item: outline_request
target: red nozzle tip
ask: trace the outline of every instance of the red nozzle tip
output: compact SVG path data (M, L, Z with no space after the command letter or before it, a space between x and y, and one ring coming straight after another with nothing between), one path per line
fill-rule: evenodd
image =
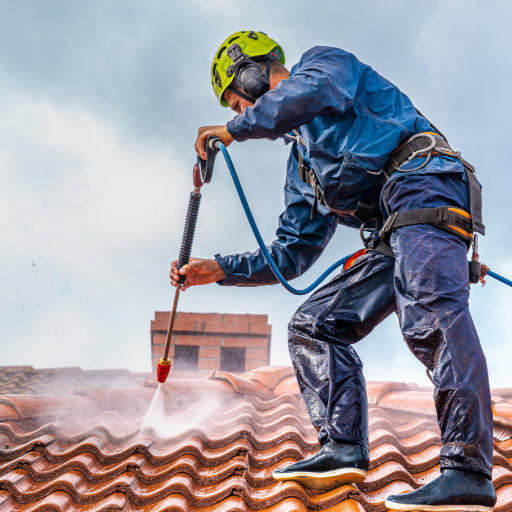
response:
M159 383L165 383L169 374L169 372L171 368L171 362L169 359L165 359L162 357L159 361L157 367L157 379Z

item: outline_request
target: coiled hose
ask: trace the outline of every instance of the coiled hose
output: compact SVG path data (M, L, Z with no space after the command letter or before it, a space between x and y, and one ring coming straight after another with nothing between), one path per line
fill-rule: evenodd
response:
M301 290L295 288L290 285L282 275L273 260L262 238L253 216L230 156L224 144L219 139L216 143L217 148L222 152L241 202L246 215L254 235L265 259L277 280L290 292L296 295L306 295L312 291L330 274L335 270L343 265L354 253L347 256L341 259L329 267L316 281L306 288ZM505 278L494 272L489 270L486 274L507 285L512 287L512 281Z
M316 281L306 288L301 290L295 288L290 285L282 275L273 260L263 240L255 221L234 167L229 154L225 146L222 142L218 142L217 145L224 157L238 194L251 228L266 261L278 281L290 292L296 295L306 295L312 291L330 274L336 269L342 266L353 254L351 254L341 259L329 267Z
M192 247L199 210L202 195L194 191L190 194L184 229L177 265L178 270L182 268L185 265L189 263L191 254ZM180 285L186 281L186 275L180 275L179 280Z

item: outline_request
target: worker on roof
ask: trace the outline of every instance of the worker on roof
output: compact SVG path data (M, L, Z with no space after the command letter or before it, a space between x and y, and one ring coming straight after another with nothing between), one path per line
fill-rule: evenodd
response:
M215 54L210 75L213 90L222 106L229 107L238 115L224 126L200 127L194 149L204 159L207 136L218 136L226 145L251 139L283 139L290 147L285 187L285 209L280 217L277 238L267 247L280 271L289 280L303 274L319 258L339 224L360 229L366 247L347 263L340 275L311 295L295 314L289 323L289 350L302 395L322 446L318 454L273 472L275 480L295 480L312 489L325 490L347 483L363 482L369 466L368 405L361 362L353 346L395 311L407 346L432 374L434 396L443 443L440 455L441 476L411 493L388 497L386 506L395 510L492 510L496 499L491 477L493 446L491 401L486 362L468 307L469 289L467 253L474 232L483 233L480 189L472 167L453 151L440 132L416 110L410 99L388 80L344 50L331 47L313 47L288 72L282 47L262 32L240 31L229 37ZM260 286L278 283L260 250L190 262L178 272L187 276L183 288L216 282L224 286ZM171 271L172 284L177 285L179 275L174 261Z

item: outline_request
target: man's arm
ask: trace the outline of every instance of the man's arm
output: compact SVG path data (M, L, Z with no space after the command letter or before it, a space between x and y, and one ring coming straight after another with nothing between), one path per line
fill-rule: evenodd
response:
M227 123L227 130L234 139L239 142L249 139L267 138L273 140L296 128L309 122L321 113L342 113L352 106L360 79L361 65L353 55L336 48L316 47L307 52L303 57L295 73L289 78L280 82L278 86L258 99L254 106L246 109L245 112Z
M201 127L198 131L195 149L203 159L206 155L204 146L208 136L219 136L227 146L234 140L240 142L250 139L265 138L275 140L294 129L311 121L319 114L341 114L351 107L355 98L361 74L361 63L351 54L337 48L323 47L316 47L305 53L293 75L279 83L277 87L269 91L257 100L254 106L246 108L243 114L239 115L225 125Z
M286 208L279 218L279 226L276 232L277 239L267 247L278 268L286 279L290 280L301 275L309 269L319 257L332 237L337 227L336 219L324 215L318 210L314 220L311 220L311 205L298 189L299 183L293 181L299 180L297 171L298 161L296 144L294 143L288 163L288 172L285 187L285 202ZM266 262L260 248L254 252L224 256L217 255L216 259L226 276L221 284L228 286L259 286L273 284L278 282Z
M303 186L313 199L313 189L309 190L298 178L298 158L296 144L293 144L288 164L288 172L285 188L285 201L286 209L279 219L279 226L276 233L277 238L268 248L278 268L288 281L304 273L320 256L335 232L337 224L336 219L322 214L324 207L320 206L314 220L310 220L311 205L298 189ZM209 259L203 260L192 258L190 263L181 269L179 273L187 275L186 281L182 288L184 290L192 286L216 282L228 286L258 286L277 283L277 280L268 266L259 248L256 252L224 256L217 255L215 260ZM177 285L179 278L177 262L173 262L170 274L171 284Z

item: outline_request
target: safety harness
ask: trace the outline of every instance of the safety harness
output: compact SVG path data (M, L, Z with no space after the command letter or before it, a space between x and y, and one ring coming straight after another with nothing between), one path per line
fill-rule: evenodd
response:
M326 205L321 184L313 168L309 166L300 151L298 151L299 162L298 163L298 170L299 178L305 183L309 185L314 189L315 197L311 210L311 220L315 219L319 203L325 206ZM291 138L295 138L297 142L306 147L305 141L297 130L293 130L295 137L288 135Z
M445 137L433 132L424 132L413 135L408 139L391 154L382 171L378 189L359 201L357 207L350 214L362 223L360 230L361 237L366 248L394 257L389 243L392 230L406 226L424 224L429 224L451 233L462 239L470 250L474 233L485 234L485 227L482 220L482 195L474 167L462 158L461 154L451 148ZM384 186L395 172L408 173L422 169L429 163L432 157L441 155L457 159L463 164L470 194L470 213L454 206L445 206L434 208L425 208L393 213L384 221L380 206L380 195ZM315 193L315 200L312 206L311 219L315 218L318 203L326 205L321 184L313 168L308 165L299 150L299 162L298 169L300 180L312 186ZM401 166L417 158L425 158L420 165L411 169L405 169ZM305 146L304 140L295 129L296 140ZM364 232L369 230L373 233L365 237ZM372 235L380 229L378 237ZM372 223L372 229L366 226Z
M311 209L311 220L314 220L317 212L318 204L326 205L324 198L323 191L322 187L318 178L312 167L309 167L300 152L298 152L299 156L298 171L300 179L305 183L310 185L313 189L315 194L315 199Z
M318 287L333 271L344 265L346 269L353 265L359 257L367 252L367 248L340 259L332 265L314 282L309 286L303 289L297 289L291 286L281 273L267 247L262 237L248 203L233 163L228 152L221 139L214 137L209 137L206 146L213 150L212 152L207 151L207 160L205 161L198 157L201 169L198 174L202 176L204 182L204 177L208 172L208 168L213 169L213 160L209 164L208 159L214 156L217 151L221 151L224 157L235 187L252 231L257 241L260 250L267 264L275 277L285 289L296 295L304 295L308 294ZM512 281L509 280L493 272L487 267L478 261L478 255L476 254L476 258L469 261L469 279L470 283L477 283L480 279L484 283L483 278L487 275L492 277L512 287ZM477 233L473 238L474 255L478 252L477 243ZM385 245L380 237L374 237Z
M425 167L433 156L443 155L459 160L464 167L470 194L470 213L455 207L426 208L394 213L386 220L380 232L380 238L387 240L392 230L404 226L420 224L430 224L452 233L460 237L470 246L474 231L475 232L485 235L485 227L482 221L482 198L481 189L477 179L474 167L464 160L459 152L453 151L448 142L436 133L428 132L423 132L410 137L406 142L391 154L382 172L381 183L384 186L394 172L406 173L415 171ZM401 165L423 156L425 161L419 166L412 169L403 169Z

